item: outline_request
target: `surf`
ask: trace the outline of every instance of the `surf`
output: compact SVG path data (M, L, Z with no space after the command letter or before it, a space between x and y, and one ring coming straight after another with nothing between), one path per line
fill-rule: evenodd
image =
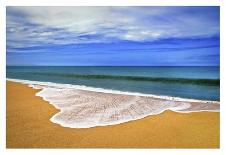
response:
M143 94L137 93L125 92L82 86L67 84L61 84L49 82L32 81L26 80L10 79L6 80L28 84L30 87L41 90L35 95L41 97L45 100L61 111L51 117L50 121L51 121L64 127L77 128L87 128L100 126L113 125L127 122L144 118L145 117L159 114L167 110L171 110L177 112L184 113L206 111L215 112L219 112L220 108L219 102L215 101L207 101L187 99L170 97L171 96L157 96L149 94Z

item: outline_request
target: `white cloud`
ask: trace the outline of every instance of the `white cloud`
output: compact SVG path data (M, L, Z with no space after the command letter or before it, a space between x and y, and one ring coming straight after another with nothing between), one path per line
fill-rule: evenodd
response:
M105 42L111 42L117 40L142 41L149 41L157 39L170 38L174 37L179 38L188 37L211 36L219 33L219 21L215 18L218 18L215 12L208 11L209 8L202 8L176 7L7 7L7 42L8 46L26 47L45 43L52 44L73 44L82 43ZM12 12L20 13L16 17Z

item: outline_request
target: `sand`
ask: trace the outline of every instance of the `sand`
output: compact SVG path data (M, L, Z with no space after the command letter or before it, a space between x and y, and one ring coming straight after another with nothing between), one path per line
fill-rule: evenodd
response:
M7 81L7 94L6 133L6 142L7 148L219 148L220 142L220 112L205 112L181 113L172 112L168 110L158 115L146 117L142 119L121 124L101 127L97 127L82 129L68 128L52 123L49 119L59 111L46 101L45 101L40 97L34 96L38 91L23 84Z

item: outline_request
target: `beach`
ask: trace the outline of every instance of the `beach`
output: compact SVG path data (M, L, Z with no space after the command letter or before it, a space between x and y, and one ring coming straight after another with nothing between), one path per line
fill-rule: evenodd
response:
M145 118L116 125L103 126L88 128L73 128L63 127L50 121L50 118L55 114L59 112L54 106L45 101L40 97L34 95L41 90L29 88L28 85L7 81L7 86L6 127L6 142L7 148L220 148L220 112L201 112L179 113L167 110L159 114L146 117Z

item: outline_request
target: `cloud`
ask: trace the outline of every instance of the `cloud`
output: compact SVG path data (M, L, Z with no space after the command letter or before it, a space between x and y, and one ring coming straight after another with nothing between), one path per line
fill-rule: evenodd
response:
M53 44L60 45L73 44L104 43L124 41L133 41L140 42L171 38L209 37L219 35L219 7L7 7L7 48L20 48Z

